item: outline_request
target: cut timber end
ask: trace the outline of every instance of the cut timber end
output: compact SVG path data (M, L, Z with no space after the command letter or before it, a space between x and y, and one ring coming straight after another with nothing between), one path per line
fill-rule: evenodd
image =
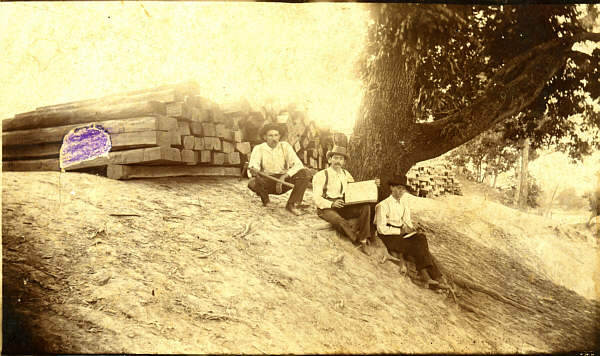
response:
M183 113L183 102L168 102L170 103L166 103L165 107L166 115L172 117L181 117Z
M190 125L191 124L185 121L179 120L178 123L178 131L181 136L190 135L191 135Z
M226 141L222 141L222 152L226 153L227 154L234 152L234 147L232 143Z
M238 152L232 152L227 155L227 164L232 165L239 165L241 162L240 153Z
M226 154L221 152L214 152L213 155L212 159L212 163L216 165L223 165L225 162L226 158Z
M198 152L196 151L191 150L187 149L185 149L181 151L182 161L183 162L187 164L194 165L198 164Z
M197 151L203 150L204 148L204 138L200 137L195 137L194 140L194 145L193 149Z
M204 150L212 150L213 146L213 144L212 137L203 137L204 146Z
M189 150L193 150L195 146L196 138L197 137L191 136L183 136L183 145L184 149Z
M216 136L222 139L229 139L231 136L231 130L227 128L225 124L220 123L215 125Z
M197 136L202 136L203 134L203 127L202 123L196 122L190 122L189 125L191 134Z
M181 146L182 144L182 140L181 136L178 131L179 130L172 130L170 131L169 131L171 135L171 145L174 146Z
M222 145L221 140L217 137L211 137L212 144L212 148L210 148L214 151L221 151L222 149Z
M202 130L202 135L206 136L210 136L212 137L216 136L216 129L214 124L210 123L203 122L202 124L201 122Z
M203 163L210 163L212 160L212 151L208 150L204 150L200 151L200 162Z
M239 177L241 173L241 167L221 167L199 166L136 166L114 165L108 165L107 170L107 176L112 179L152 178L184 176L228 177Z
M241 130L236 130L232 132L233 140L234 142L238 143L242 142L243 138L243 135Z

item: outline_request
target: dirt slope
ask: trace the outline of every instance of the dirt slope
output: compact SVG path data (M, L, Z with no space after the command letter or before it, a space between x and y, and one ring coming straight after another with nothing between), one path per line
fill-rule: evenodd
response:
M367 256L330 230L317 230L313 227L322 223L311 211L298 219L283 212L284 197L272 199L279 207L267 210L245 187L245 181L190 178L120 181L78 173L4 173L2 177L4 352L121 353L252 353L513 352L591 350L598 346L597 322L600 309L593 280L597 265L597 247L544 221L525 216L513 218L514 214L477 197L449 197L438 200L414 198L416 221L428 232L431 248L447 272L455 281L459 307L449 295L422 289L398 273L398 267L390 262L380 263L385 253L380 245L370 248ZM114 216L110 214L132 214L136 216Z

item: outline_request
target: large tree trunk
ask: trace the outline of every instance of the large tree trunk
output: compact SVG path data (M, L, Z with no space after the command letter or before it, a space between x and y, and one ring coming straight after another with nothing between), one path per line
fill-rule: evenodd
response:
M354 130L349 142L349 150L350 158L348 166L349 171L358 179L362 180L380 177L384 183L390 176L404 174L417 162L423 160L418 153L425 142L419 142L412 133L414 123L406 119L412 117L412 106L414 102L415 78L415 71L417 58L414 53L407 51L406 55L399 58L395 61L390 61L377 67L369 78L367 84L369 92L364 97Z
M373 55L373 60L366 67L365 83L366 88L349 146L350 159L348 163L348 169L358 181L378 177L384 182L383 193L390 193L385 181L389 176L405 174L415 163L436 157L470 140L494 125L518 113L528 106L538 97L546 82L562 68L574 39L555 40L540 45L506 63L493 77L489 86L480 97L470 105L442 119L432 122L418 122L413 113L413 106L418 105L416 75L420 56L418 44L413 48L405 42L406 34L399 30L392 28L375 11L375 28L391 36L396 36L397 40L384 51ZM371 28L370 41L381 39ZM411 8L407 5L405 19L411 19Z
M527 209L528 189L528 168L529 154L530 140L527 138L523 140L521 163L520 191L519 198L519 207L522 211Z

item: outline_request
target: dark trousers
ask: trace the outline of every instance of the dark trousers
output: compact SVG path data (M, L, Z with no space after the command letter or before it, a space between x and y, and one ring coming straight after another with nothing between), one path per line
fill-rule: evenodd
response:
M298 204L302 202L305 191L307 188L310 180L308 169L301 169L294 175L285 179L285 181L293 184L294 186L288 200L288 204ZM276 191L276 182L270 179L258 175L248 181L248 188L253 191L258 195L265 194L274 194L278 195ZM290 190L290 187L282 185L282 192L279 194L283 194ZM273 174L273 177L279 178L284 174Z
M317 215L322 219L332 224L336 230L343 232L346 235L355 243L364 239L371 239L371 210L369 204L358 204L356 205L349 205L339 208L317 209ZM358 218L359 230L358 236L354 231L347 220L352 218Z
M435 263L434 259L429 250L427 240L425 234L421 233L417 233L409 238L402 238L401 235L379 235L380 239L382 240L388 251L402 254L413 258L416 266L417 270L427 268L430 275L433 279L437 279L442 275Z

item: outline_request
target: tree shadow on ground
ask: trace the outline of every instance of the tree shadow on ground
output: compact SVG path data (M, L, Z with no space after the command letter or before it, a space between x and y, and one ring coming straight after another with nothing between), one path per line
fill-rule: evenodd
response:
M427 235L432 252L439 261L445 274L456 281L460 288L459 299L467 300L483 317L491 317L514 329L515 333L519 332L537 335L555 350L597 350L600 346L598 318L600 317L600 303L585 298L575 292L544 278L536 271L529 268L519 261L517 256L512 256L496 249L490 248L440 223L419 221L419 225ZM497 229L495 233L503 233ZM494 296L496 292L501 298Z

